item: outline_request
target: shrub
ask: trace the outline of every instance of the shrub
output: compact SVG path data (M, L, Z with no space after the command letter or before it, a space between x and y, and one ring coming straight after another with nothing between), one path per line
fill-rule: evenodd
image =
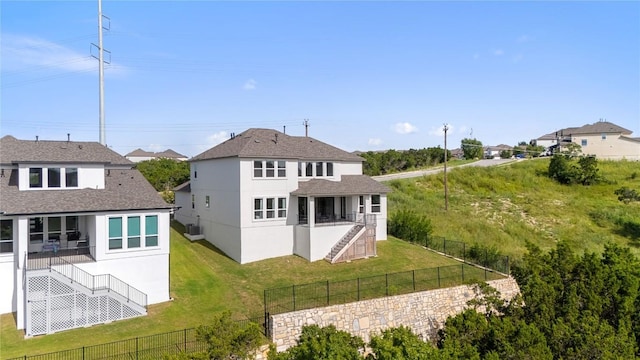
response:
M389 219L388 224L388 230L391 235L409 242L416 242L428 246L428 240L433 230L433 227L430 220L425 215L419 214L411 210L402 209L392 214Z

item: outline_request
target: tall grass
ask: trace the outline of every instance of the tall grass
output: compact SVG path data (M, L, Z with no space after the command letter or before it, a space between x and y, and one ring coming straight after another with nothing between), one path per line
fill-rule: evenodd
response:
M434 236L443 236L449 239L494 246L507 255L519 257L526 251L526 243L530 242L544 249L552 249L559 240L567 241L578 251L601 251L605 243L613 242L630 247L635 254L640 254L640 203L626 205L616 199L614 191L623 186L640 190L640 163L628 161L599 161L598 168L604 182L589 186L576 185L570 186L558 184L547 177L548 159L537 159L496 167L466 167L452 170L448 174L449 210L444 210L444 186L442 173L419 178L395 180L386 183L394 190L388 195L390 216L401 209L410 209L426 215L431 221Z

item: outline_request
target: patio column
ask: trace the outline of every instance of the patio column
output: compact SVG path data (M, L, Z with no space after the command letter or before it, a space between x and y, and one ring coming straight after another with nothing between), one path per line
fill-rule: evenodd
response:
M314 227L315 225L315 197L309 196L308 199L308 224L310 228Z

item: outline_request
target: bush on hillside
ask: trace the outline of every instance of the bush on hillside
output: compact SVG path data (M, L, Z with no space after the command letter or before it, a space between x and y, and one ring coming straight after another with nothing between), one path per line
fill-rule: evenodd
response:
M388 230L391 235L406 241L419 243L424 245L428 245L429 238L433 230L433 227L430 220L425 216L417 213L411 210L402 209L392 214L388 221Z

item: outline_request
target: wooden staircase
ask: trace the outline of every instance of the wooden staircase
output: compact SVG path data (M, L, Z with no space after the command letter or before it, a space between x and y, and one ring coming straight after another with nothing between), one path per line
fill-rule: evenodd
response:
M335 244L325 258L328 262L333 263L343 252L357 237L361 232L365 225L361 224L356 224L341 238L339 242Z

